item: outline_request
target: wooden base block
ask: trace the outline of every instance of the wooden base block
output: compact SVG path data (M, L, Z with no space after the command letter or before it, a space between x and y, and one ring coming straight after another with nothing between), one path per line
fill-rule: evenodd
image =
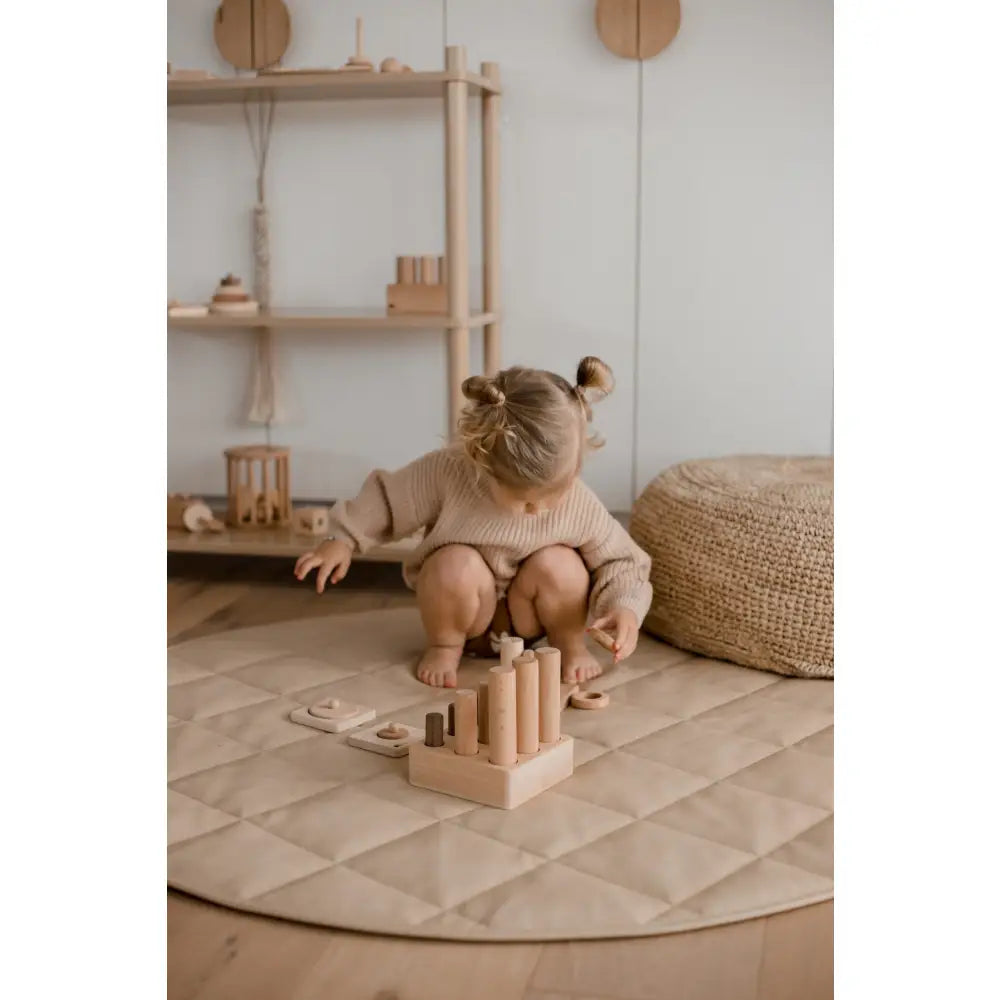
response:
M448 311L447 286L442 284L434 285L412 284L396 284L387 286L387 309L389 313L429 313L446 315Z
M480 747L478 754L469 757L456 754L451 746L431 747L421 744L411 745L409 757L409 782L414 785L502 809L513 809L572 775L574 766L573 739L562 735L556 744L543 744L537 754L519 755L515 764L506 767L489 763L487 747Z

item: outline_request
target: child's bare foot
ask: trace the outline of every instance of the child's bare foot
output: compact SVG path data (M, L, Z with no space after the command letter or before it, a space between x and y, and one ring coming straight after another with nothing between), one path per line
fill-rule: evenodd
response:
M463 646L451 646L431 645L424 652L417 666L417 678L426 684L437 687L455 688L457 684L457 670L461 659Z
M582 646L578 647L574 646L567 650L563 650L562 663L562 678L564 683L581 683L592 679L602 674L602 668L586 648Z

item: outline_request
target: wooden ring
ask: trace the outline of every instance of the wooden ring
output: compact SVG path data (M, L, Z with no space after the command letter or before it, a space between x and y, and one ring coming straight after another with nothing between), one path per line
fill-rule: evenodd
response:
M338 699L328 698L309 707L308 712L315 717L327 719L336 719L343 718L346 714Z
M572 694L570 698L570 703L574 708L588 710L604 709L610 702L610 697L606 692L592 691L584 691Z
M389 740L398 740L404 738L408 735L408 731L404 726L391 722L384 727L378 730L376 734L379 738Z

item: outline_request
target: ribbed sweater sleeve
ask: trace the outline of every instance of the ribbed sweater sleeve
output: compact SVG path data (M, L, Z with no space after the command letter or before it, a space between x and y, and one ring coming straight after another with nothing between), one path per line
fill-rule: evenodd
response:
M374 546L407 537L420 528L431 525L440 512L443 480L442 452L431 452L397 471L376 470L369 475L356 498L338 502L331 510L331 536L347 541L361 554Z
M595 528L594 541L583 544L579 551L591 575L590 611L592 620L605 615L618 607L632 610L641 624L652 602L652 588L649 581L651 561L649 556L639 547L615 518L598 502L592 513Z

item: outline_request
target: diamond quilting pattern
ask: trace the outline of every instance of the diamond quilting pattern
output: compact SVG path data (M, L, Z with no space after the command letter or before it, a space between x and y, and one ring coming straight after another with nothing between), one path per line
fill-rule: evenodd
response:
M427 710L444 710L450 696L416 682L412 667L422 639L417 612L400 609L258 627L174 646L168 657L169 882L178 888L248 910L347 928L452 939L517 940L647 935L704 926L802 905L832 896L832 682L782 678L696 656L644 637L634 657L595 685L612 692L611 706L596 712L565 711L563 728L577 739L576 771L571 778L513 811L496 810L408 785L406 759L394 760L346 746L346 735L322 734L288 722L290 708L333 694L375 706L380 718L419 724ZM484 677L490 663L470 660L460 679L471 687Z

